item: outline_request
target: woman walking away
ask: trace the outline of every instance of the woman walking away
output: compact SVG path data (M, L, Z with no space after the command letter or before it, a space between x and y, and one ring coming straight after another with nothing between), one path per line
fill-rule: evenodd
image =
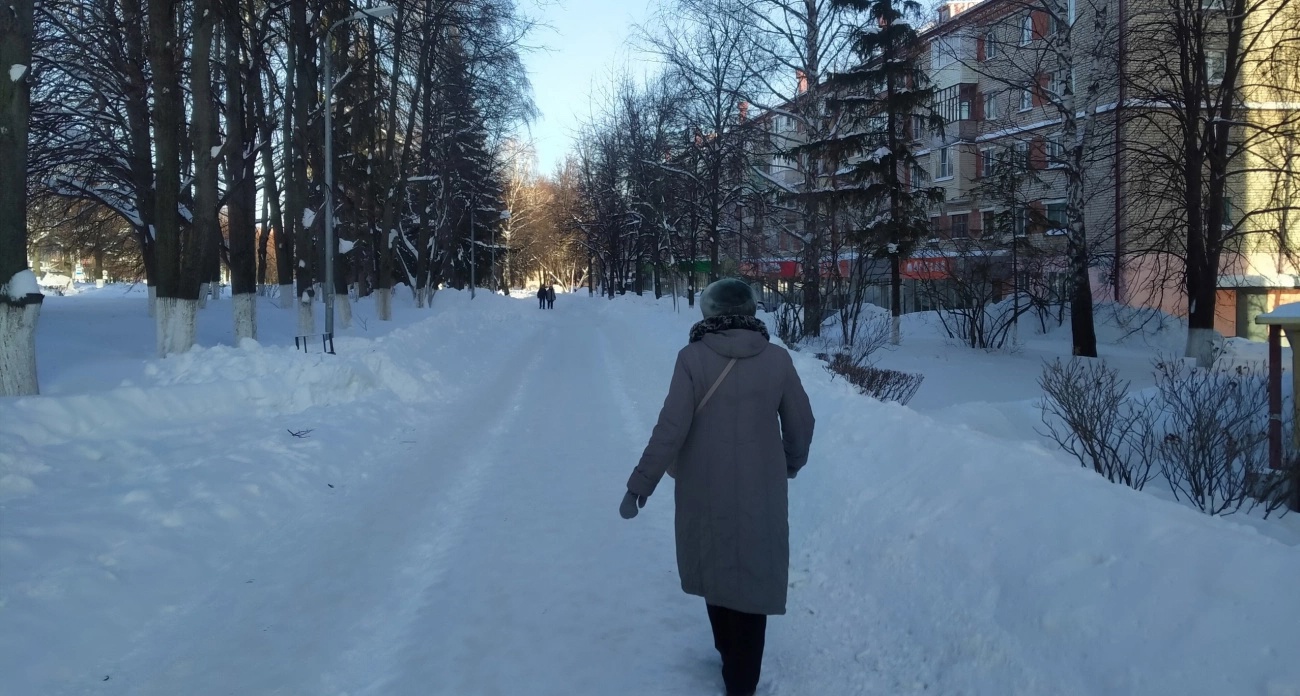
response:
M541 285L538 290L537 297L539 300L539 309L546 309L547 290L545 285Z
M553 309L556 297L556 293L553 285L548 285L547 290L547 309Z
M649 442L629 481L619 513L626 519L634 518L666 472L675 478L675 534L679 575L684 592L705 598L728 696L753 695L760 677L767 616L785 614L789 566L788 483L806 463L815 424L809 401L787 350L770 344L767 329L756 316L756 303L749 285L737 279L722 279L706 287L700 299L704 320L692 326L689 344L679 352L667 396Z

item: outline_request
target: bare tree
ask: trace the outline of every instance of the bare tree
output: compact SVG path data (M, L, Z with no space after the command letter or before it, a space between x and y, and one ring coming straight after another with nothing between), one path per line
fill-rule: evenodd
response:
M1091 272L1095 258L1091 247L1102 246L1105 219L1089 203L1113 186L1114 123L1118 85L1118 39L1120 30L1113 3L1106 0L1028 0L1014 3L994 21L977 25L960 35L965 44L939 42L936 55L946 52L1001 89L984 95L983 102L970 107L986 111L982 115L991 134L1002 133L995 143L1021 154L1031 175L1019 183L1035 191L1065 190L1065 202L1050 217L1039 205L1031 224L1062 237L1070 292L1072 354L1091 357L1097 356ZM966 51L958 52L958 47L977 47L973 57Z
M1292 237L1296 232L1295 167L1300 139L1300 85L1294 77L1300 64L1300 5L1292 0L1161 0L1135 12L1125 41L1132 48L1125 80L1129 95L1126 159L1144 185L1131 188L1131 255L1150 266L1173 266L1187 304L1188 332L1186 355L1206 367L1213 361L1217 291L1220 277L1268 272L1296 262Z
M753 130L747 120L747 96L758 90L760 73L768 72L763 61L767 59L746 34L747 27L734 12L727 12L725 2L704 3L699 0L689 0L662 8L654 26L640 30L646 49L666 63L665 80L676 86L671 96L678 104L672 119L690 132L697 155L689 159L696 168L688 173L699 187L698 211L709 257L709 281L717 280L721 271L723 244L730 241L735 252L737 234L735 211L749 191ZM658 109L659 114L668 114L668 109Z

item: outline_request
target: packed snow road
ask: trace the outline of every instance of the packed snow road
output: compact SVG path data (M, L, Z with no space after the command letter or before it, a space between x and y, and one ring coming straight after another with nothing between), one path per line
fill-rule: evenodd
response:
M678 590L672 539L672 484L666 482L635 521L616 514L623 487L651 427L693 315L630 297L614 302L562 295L553 312L504 298L443 293L420 319L380 337L342 339L339 357L303 356L281 348L213 348L147 365L115 387L79 393L54 379L54 396L0 404L0 467L0 537L0 694L404 696L502 694L715 696L723 691L703 602ZM1300 603L1287 584L1300 574L1298 550L1240 526L1104 482L1040 448L949 429L908 409L868 401L825 374L811 358L795 357L819 420L810 463L791 488L792 561L789 615L771 620L761 694L793 696L876 694L1249 694L1300 696L1300 665L1291 658L1292 622Z

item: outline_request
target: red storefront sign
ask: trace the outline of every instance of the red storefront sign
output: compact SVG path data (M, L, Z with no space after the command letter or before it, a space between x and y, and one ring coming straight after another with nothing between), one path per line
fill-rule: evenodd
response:
M917 280L937 280L949 277L951 270L950 259L946 257L921 257L904 259L901 268L901 275L905 278Z

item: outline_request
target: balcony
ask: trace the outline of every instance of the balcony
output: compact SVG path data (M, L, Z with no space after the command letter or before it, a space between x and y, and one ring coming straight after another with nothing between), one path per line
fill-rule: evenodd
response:
M934 102L936 111L945 121L944 142L963 141L973 140L978 134L982 114L979 113L978 89L976 83L961 83L936 91Z

